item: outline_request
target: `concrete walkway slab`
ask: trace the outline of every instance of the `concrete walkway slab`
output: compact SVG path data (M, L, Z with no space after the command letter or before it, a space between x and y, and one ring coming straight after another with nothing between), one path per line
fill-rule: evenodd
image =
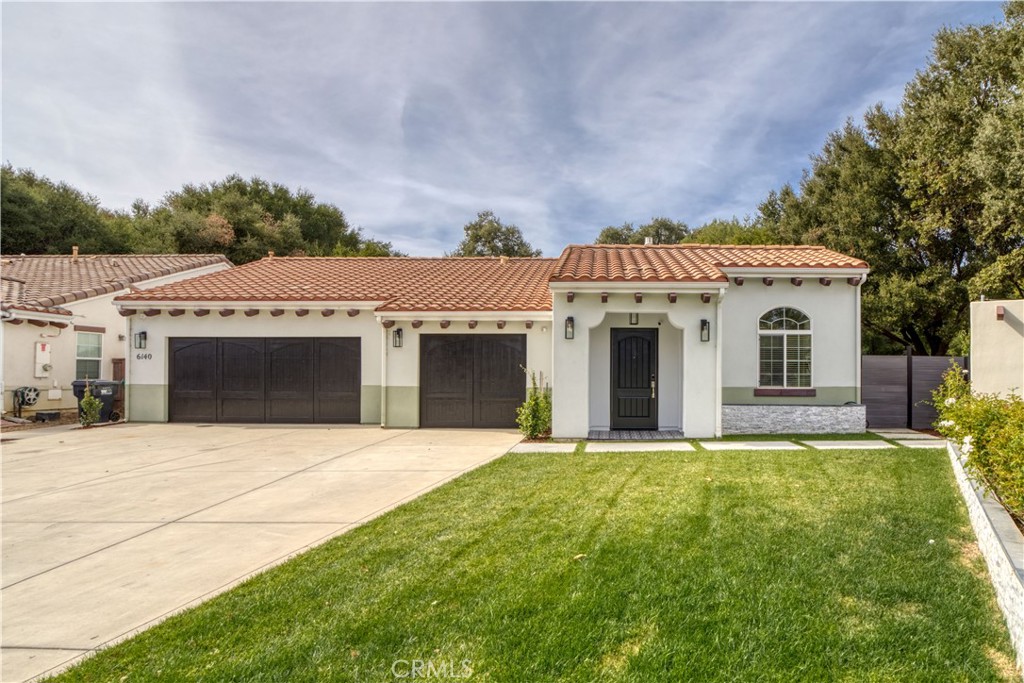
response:
M805 440L801 442L817 450L840 450L847 449L876 450L894 448L893 444L880 440Z
M589 453L632 452L686 452L695 451L695 447L687 441L672 441L660 442L654 441L606 442L588 442L585 451Z
M2 642L0 680L22 681L45 674L228 588L252 575L505 453L522 438L510 430L383 430L375 426L127 425L87 430L61 430L4 439L2 455Z
M905 440L942 440L942 437L910 429L888 429L884 430L873 430L870 432L883 438L894 440L900 439Z
M571 453L575 452L577 445L575 442L571 443L531 443L524 442L518 444L509 451L515 453Z
M700 445L707 450L714 451L743 450L806 450L801 446L789 441L699 441Z
M900 439L895 442L903 447L922 449L922 448L935 449L946 448L946 442L944 439L926 440L911 439L907 440Z

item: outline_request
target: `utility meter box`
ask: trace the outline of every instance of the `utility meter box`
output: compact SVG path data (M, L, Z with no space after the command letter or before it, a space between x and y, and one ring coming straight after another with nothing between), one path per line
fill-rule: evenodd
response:
M49 378L51 369L51 344L48 342L35 342L34 367L34 378Z

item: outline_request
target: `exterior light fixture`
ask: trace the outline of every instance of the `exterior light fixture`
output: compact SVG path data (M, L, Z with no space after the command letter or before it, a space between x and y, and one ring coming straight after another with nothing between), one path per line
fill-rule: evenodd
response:
M629 325L639 325L639 313L629 313Z
M574 319L572 316L568 316L565 320L565 339L570 340L574 339Z
M392 333L393 343L394 348L401 348L403 345L403 328L396 328Z
M134 334L134 349L147 349L147 331L142 331Z
M710 341L710 322L706 319L702 319L700 326L700 342L706 342Z

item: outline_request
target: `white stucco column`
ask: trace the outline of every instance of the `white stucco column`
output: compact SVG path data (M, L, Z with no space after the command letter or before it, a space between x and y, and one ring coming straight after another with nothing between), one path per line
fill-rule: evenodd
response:
M605 311L594 303L581 301L567 302L565 292L553 291L552 347L552 436L556 438L587 438L589 431L589 403L590 385L589 366L591 329L598 326L604 319ZM573 318L574 338L570 340L565 338L565 323L568 316Z

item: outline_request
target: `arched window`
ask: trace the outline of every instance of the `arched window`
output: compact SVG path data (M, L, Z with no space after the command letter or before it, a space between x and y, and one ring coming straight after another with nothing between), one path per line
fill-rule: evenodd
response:
M759 318L759 387L784 388L811 388L811 326L809 317L797 308L781 307L770 310Z

